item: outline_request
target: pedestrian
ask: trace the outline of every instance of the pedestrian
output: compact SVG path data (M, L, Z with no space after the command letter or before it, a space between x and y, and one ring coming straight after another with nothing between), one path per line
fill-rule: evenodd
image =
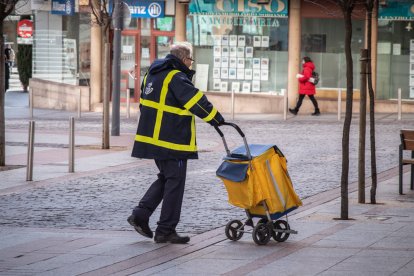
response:
M12 70L12 69L14 65L15 57L15 53L13 49L12 49L10 44L6 44L5 52L5 56L6 62L9 66L10 72L11 74Z
M314 106L315 111L311 115L315 116L319 116L320 112L317 101L314 96L316 93L315 85L312 81L312 74L315 69L315 65L309 57L304 57L302 60L302 65L303 69L301 73L296 75L296 78L298 78L299 84L299 98L296 105L294 109L289 108L289 112L295 115L298 113L304 98L307 94Z
M195 115L214 126L220 125L224 120L220 113L214 108L205 95L192 84L191 80L196 71L191 70L191 66L194 61L192 54L192 45L186 41L171 46L170 53L163 59L156 60L150 67L141 85L140 116L133 149L132 156L138 158L153 159L159 171L156 181L152 183L127 220L139 234L149 238L153 238L153 233L149 226L149 218L162 200L161 214L155 231L154 242L159 243L169 242L182 244L189 242L190 238L186 236L179 236L175 230L180 218L186 175L187 159L198 159L195 128Z
M9 64L7 61L7 57L8 56L4 55L5 62L4 65L5 72L4 70L5 83L4 92L8 92L6 91L10 88L9 87L10 72L9 69L10 69Z

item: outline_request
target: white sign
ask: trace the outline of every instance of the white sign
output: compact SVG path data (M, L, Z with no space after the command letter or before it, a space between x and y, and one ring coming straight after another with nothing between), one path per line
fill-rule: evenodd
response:
M197 71L195 83L195 87L203 91L207 91L208 80L209 72L208 73L209 68L209 64L197 64Z

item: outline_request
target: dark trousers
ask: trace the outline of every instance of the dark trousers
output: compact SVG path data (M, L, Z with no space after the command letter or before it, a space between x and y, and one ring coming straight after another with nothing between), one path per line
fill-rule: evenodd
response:
M159 220L157 223L158 226L155 232L162 235L169 234L174 232L180 218L182 204L186 177L187 160L154 160L159 170L158 178L149 188L141 200L138 206L134 208L133 213L136 219L140 220L147 221L159 204L163 201Z
M295 108L296 110L297 111L298 111L302 104L303 100L304 99L306 95L304 94L300 94L299 97L298 101ZM314 106L316 112L317 109L318 111L318 104L316 99L315 99L314 95L308 95Z

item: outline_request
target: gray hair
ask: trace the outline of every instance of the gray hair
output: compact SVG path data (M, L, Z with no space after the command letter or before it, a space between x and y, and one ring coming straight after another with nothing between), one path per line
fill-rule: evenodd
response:
M175 56L181 60L183 60L186 58L192 58L192 47L191 43L187 42L179 42L171 46L170 50L170 54L174 55Z

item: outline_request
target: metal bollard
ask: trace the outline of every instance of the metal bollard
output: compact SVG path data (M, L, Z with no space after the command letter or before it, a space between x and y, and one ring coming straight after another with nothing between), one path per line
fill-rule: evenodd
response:
M340 87L338 90L338 121L342 120L341 119L342 107L341 103L342 99L342 90Z
M33 89L29 87L29 103L30 117L33 118Z
M70 117L70 124L69 143L69 172L72 173L74 172L74 145L75 141L74 130L75 120L74 122L74 117Z
M402 114L402 101L401 88L398 88L398 120L401 120Z
M28 147L27 162L27 166L26 181L32 181L33 179L33 165L34 145L34 141L35 125L35 121L29 121L29 125L28 142Z
M78 118L81 118L81 95L82 97L81 93L81 89L79 88L78 100L78 104L77 108L78 110L77 109L78 113Z
M127 89L127 96L126 111L126 118L129 119L130 117L130 91L131 93L130 89Z
M287 90L285 89L281 89L281 91L283 95L283 116L284 120L287 120L287 109L288 103Z
M231 115L232 113L231 117L233 121L234 119L234 110L235 100L234 93L235 93L233 89L231 92Z

